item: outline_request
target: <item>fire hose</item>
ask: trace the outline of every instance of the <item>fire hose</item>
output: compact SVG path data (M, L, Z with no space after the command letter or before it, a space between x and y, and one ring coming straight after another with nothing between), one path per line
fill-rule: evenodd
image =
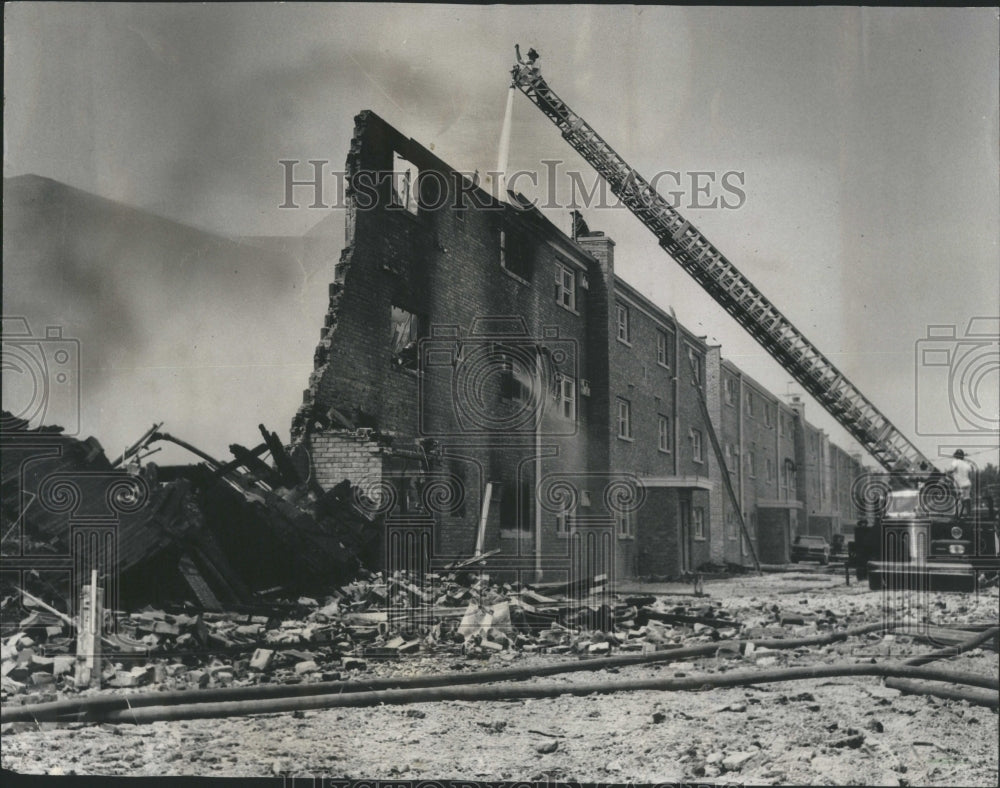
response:
M978 689L931 685L915 681L902 677L887 677L884 686L911 694L930 695L953 700L963 700L976 705L996 707L1000 706L997 693ZM906 660L904 664L911 666L924 665L930 662L969 651L997 637L1000 627L994 627L984 632L977 634L954 646Z
M0 722L54 720L71 715L78 720L82 712L87 718L112 710L179 703L219 702L342 693L399 688L414 688L520 680L579 671L594 671L631 665L669 662L714 654L719 650L721 641L642 654L586 659L549 665L517 666L493 670L351 681L335 681L304 684L271 684L239 687L107 695L68 699L46 703L0 709ZM753 643L754 647L778 650L829 644L887 628L885 623L874 623L847 630L804 638L730 641L725 642L730 648L745 652L748 643Z
M183 718L203 707L195 716L225 716L307 708L391 702L404 703L438 700L434 687L445 693L460 693L453 699L465 699L463 693L478 691L460 685L512 681L562 673L639 664L652 664L711 654L720 647L717 642L649 654L592 659L554 665L519 667L469 673L449 673L432 676L375 679L356 682L327 682L292 685L264 685L196 691L180 691L92 697L3 709L0 721L151 721L155 719L181 719L169 710L178 709ZM612 689L588 689L581 694L649 689L671 691L732 684L715 685L715 680L739 678L738 683L791 680L813 676L796 668L762 673L756 671L699 677L697 686L666 684L660 679L644 682L620 682L578 686L608 687ZM753 641L758 648L785 649L824 644L888 628L880 623L815 637ZM916 665L866 665L820 666L804 670L845 670L849 672L822 675L880 675L903 678L930 678L907 671ZM933 672L935 680L996 689L997 680L939 670ZM920 657L936 659L970 649L998 634L995 627L954 647ZM744 652L748 641L732 641L730 647ZM523 687L482 688L516 693ZM548 690L570 691L565 684L549 685ZM356 702L335 700L358 695ZM898 668L904 672L887 672ZM404 700L385 700L398 697Z
M860 663L796 667L761 671L751 670L663 679L659 678L609 682L553 683L488 686L447 686L357 692L212 703L188 703L166 706L151 706L108 711L101 716L102 722L143 724L152 722L226 717L316 709L375 706L448 701L500 701L547 698L565 695L586 695L638 691L695 691L712 688L846 676L876 676L931 680L992 690L993 705L997 705L1000 679L979 674L908 665Z

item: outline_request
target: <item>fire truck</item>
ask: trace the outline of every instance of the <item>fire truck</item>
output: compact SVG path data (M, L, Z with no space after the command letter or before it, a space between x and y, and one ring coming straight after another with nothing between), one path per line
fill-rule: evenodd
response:
M913 589L969 591L995 581L1000 564L1000 522L991 496L973 497L980 504L963 513L947 481L924 482L913 488L891 490L876 510L870 524L856 526L854 541L849 547L849 560L860 580L867 578L870 589Z

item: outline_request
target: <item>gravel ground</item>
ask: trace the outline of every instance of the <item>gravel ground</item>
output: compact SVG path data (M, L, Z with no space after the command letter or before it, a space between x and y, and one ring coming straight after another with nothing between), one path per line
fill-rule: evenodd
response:
M19 724L5 726L1 766L24 773L249 776L290 775L388 779L563 780L609 782L732 782L759 784L997 786L999 720L995 710L924 696L903 695L882 685L882 679L862 677L790 682L697 692L670 693L649 691L499 702L442 702L354 709L334 709L215 720L160 722L144 726ZM842 575L794 572L705 583L709 599L743 622L745 631L775 626L774 605L781 614L832 611L841 625L852 626L879 620L886 597L857 584L845 588ZM771 667L892 659L932 649L899 631L821 647L776 652L763 658ZM531 683L607 681L752 668L756 659L711 658L534 679ZM998 620L997 589L976 594L932 594L913 611L942 626ZM463 658L453 655L427 655L391 663L369 663L366 676L453 670ZM946 661L959 669L997 676L998 654L979 649ZM576 657L519 655L466 663L469 669L549 663ZM670 595L684 587L647 585L631 589ZM816 634L815 626L786 626L787 637Z

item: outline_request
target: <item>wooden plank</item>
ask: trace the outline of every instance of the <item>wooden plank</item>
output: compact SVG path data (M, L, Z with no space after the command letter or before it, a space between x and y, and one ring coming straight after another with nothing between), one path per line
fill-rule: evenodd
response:
M275 433L269 432L263 424L259 424L259 429L275 463L278 472L286 487L294 487L302 481L294 464L286 452L281 442Z
M493 482L487 482L483 500L474 556L480 557L483 551L486 525L488 517L492 496Z
M220 611L224 608L198 570L190 556L186 554L181 557L178 567L185 580L196 596L203 607L208 610Z

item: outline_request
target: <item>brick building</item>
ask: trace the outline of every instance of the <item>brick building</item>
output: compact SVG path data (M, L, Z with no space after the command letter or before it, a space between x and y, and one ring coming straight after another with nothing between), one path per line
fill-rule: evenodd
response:
M366 503L388 514L385 556L389 566L429 567L488 552L491 569L526 578L571 579L576 575L677 575L708 563L747 563L751 545L742 537L725 491L698 393L701 389L755 546L767 560L781 560L794 533L839 528L847 510L851 467L841 452L803 420L801 403L786 405L614 273L614 240L584 228L571 239L515 195L501 203L369 111L358 115L348 162L347 242L334 269L329 308L315 355L315 368L292 426L293 441L324 489L348 477L368 492Z

